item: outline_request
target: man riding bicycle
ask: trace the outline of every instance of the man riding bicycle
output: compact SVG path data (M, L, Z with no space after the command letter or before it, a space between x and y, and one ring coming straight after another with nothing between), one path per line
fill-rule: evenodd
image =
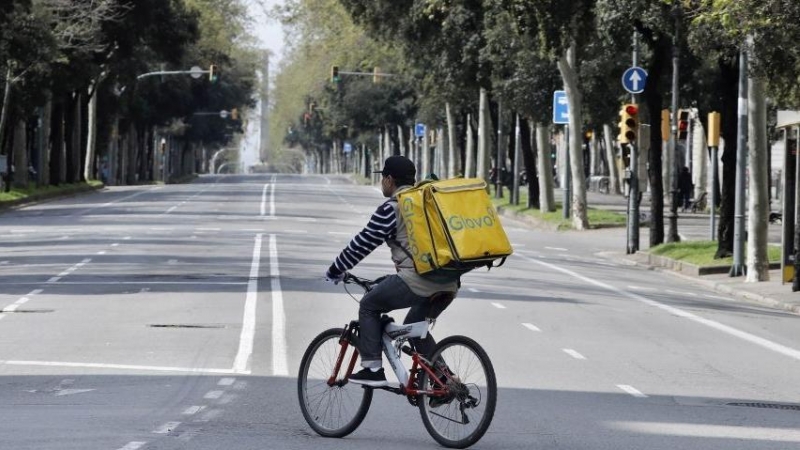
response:
M381 188L383 195L389 199L379 206L364 229L352 239L327 270L326 279L335 283L342 281L346 271L351 269L384 242L389 246L397 273L386 277L361 299L359 310L360 336L360 351L363 369L349 377L351 382L374 387L388 386L382 365L381 340L383 330L380 315L398 309L411 307L403 324L422 321L429 317L431 306L430 297L441 292L451 293L446 302L452 301L459 288L458 281L441 282L428 279L416 273L409 249L407 231L398 211L397 194L413 186L417 170L412 161L403 156L392 156L386 159L382 172ZM436 343L429 332L426 338L414 341L417 351L424 355L430 355ZM438 305L439 313L448 305Z

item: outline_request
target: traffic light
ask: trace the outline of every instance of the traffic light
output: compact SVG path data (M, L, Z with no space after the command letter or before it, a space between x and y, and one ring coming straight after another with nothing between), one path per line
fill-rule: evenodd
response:
M678 140L684 140L687 138L689 123L689 110L678 110Z
M336 83L340 81L339 71L339 67L335 65L331 67L331 82Z
M622 144L636 143L636 141L638 130L638 105L634 104L625 104L620 111L620 122L619 124L620 132L618 136L618 141Z
M663 109L661 112L661 129L662 139L664 142L668 142L670 137L670 114L668 109Z
M235 121L238 120L239 117L238 110L237 108L232 108L230 114L231 119Z
M217 66L213 64L211 64L209 68L209 81L213 83L217 82L219 78L219 70Z
M720 128L721 118L720 113L716 112L712 112L708 114L708 139L707 137L709 147L719 147L720 135Z

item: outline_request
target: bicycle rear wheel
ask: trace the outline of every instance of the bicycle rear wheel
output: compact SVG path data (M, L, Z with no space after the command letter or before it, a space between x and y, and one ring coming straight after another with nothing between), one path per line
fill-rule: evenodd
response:
M441 445L451 448L466 448L476 443L487 431L492 421L496 405L497 393L496 378L492 364L487 354L477 342L464 336L452 336L440 341L430 360L436 362L436 372L450 371L445 375L438 375L442 381L446 380L450 393L447 397L420 396L418 403L424 425L431 436ZM423 390L432 389L432 383L427 372L423 372L419 383Z
M298 378L298 397L303 416L313 430L322 436L341 438L351 433L361 424L370 407L373 393L372 389L367 389L342 379L346 374L348 364L355 349L351 344L348 348L335 382L331 387L327 382L332 375L342 347L338 341L344 329L334 328L323 332L312 341L302 358Z

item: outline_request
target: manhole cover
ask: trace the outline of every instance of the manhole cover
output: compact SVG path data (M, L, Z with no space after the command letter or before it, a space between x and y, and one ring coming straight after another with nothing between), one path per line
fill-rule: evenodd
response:
M211 324L151 324L147 327L160 328L177 328L200 329L218 329L225 328L225 325Z
M725 405L732 406L748 407L757 408L774 409L783 410L787 410L800 411L800 405L794 404L765 403L763 402L732 402Z

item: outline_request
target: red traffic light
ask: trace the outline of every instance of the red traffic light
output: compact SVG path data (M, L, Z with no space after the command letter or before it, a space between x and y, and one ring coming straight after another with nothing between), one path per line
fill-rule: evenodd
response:
M638 107L635 105L627 105L625 109L626 113L630 115L636 115L638 112Z
M682 121L679 121L678 127L680 131L687 131L688 127L688 122L686 121L680 120Z

